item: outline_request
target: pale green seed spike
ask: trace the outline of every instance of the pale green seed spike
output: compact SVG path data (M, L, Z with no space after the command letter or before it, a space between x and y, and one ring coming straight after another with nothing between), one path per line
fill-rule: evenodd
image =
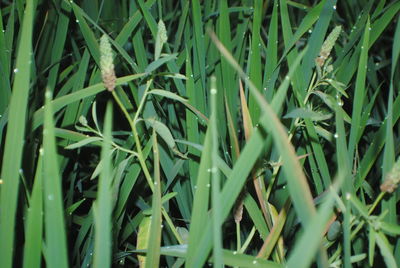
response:
M166 28L164 23L161 19L158 24L158 34L160 37L160 39L162 43L166 43L168 39L167 34Z
M115 87L116 76L115 75L113 60L113 55L111 46L108 39L107 35L104 34L101 38L100 41L100 65L103 82L105 86L109 91L113 91Z
M156 41L155 50L155 60L156 60L160 57L162 48L164 44L165 43L166 43L168 39L167 34L166 28L164 23L161 19L158 24L158 29Z
M400 182L400 158L398 158L398 159L391 170L387 174L385 180L381 186L380 187L381 191L385 192L392 193L395 191L398 186L398 185Z
M328 36L322 46L321 49L319 56L316 60L316 63L321 67L323 66L325 61L329 56L333 47L341 32L341 26L336 26Z

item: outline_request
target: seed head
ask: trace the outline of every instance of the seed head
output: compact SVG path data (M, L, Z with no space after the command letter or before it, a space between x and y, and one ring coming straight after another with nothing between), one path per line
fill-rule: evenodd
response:
M100 65L102 77L103 82L105 86L110 92L114 90L115 86L116 77L115 74L113 60L113 55L110 43L109 42L107 35L104 34L101 38L100 41Z
M380 187L381 191L389 193L393 193L397 188L399 183L400 183L400 157L389 172L387 174L385 180L381 185Z
M336 26L328 36L322 45L320 53L316 60L316 64L321 67L324 65L325 61L329 56L333 47L341 32L341 26Z
M158 34L160 38L160 40L162 43L166 43L168 39L167 34L166 28L164 22L161 20L159 20L158 25Z

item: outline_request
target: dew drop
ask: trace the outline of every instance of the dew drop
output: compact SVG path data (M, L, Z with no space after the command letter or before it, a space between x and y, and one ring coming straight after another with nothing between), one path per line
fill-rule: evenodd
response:
M335 11L337 7L336 6L335 4L333 7L333 8Z
M49 201L53 201L54 199L54 195L50 194L49 196L48 194L48 199Z
M77 22L75 23L79 23L79 20L78 19L74 20Z
M237 253L237 251L235 251L234 250L233 255L236 255Z
M15 73L17 73L19 71L18 68L16 68L12 71Z
M207 184L207 186L209 189L211 185L209 184Z
M213 87L210 91L211 94L213 95L217 94L217 90L214 88Z
M334 135L334 139L335 137L337 139L339 136L336 132Z
M349 200L350 200L351 196L351 194L350 193L346 193L346 199Z

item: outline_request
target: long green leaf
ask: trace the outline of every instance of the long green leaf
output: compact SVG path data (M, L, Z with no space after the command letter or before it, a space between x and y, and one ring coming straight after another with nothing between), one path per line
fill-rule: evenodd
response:
M19 177L19 173L22 157L24 142L26 115L30 85L31 65L32 38L33 20L35 12L35 5L33 0L27 1L27 3L24 14L24 18L19 42L15 68L14 71L15 75L12 93L9 106L9 119L2 161L1 178L3 182L1 186L0 207L0 236L2 241L0 244L0 266L7 268L11 268L13 264L14 239L15 235L15 219L18 197Z

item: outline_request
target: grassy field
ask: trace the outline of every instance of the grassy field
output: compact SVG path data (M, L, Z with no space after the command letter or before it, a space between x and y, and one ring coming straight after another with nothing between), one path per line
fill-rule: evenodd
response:
M347 1L325 0L190 0L171 1L153 0L112 1L96 0L28 0L12 1L0 0L0 267L205 267L400 267L400 230L398 212L400 173L400 71L400 0L361 0Z

